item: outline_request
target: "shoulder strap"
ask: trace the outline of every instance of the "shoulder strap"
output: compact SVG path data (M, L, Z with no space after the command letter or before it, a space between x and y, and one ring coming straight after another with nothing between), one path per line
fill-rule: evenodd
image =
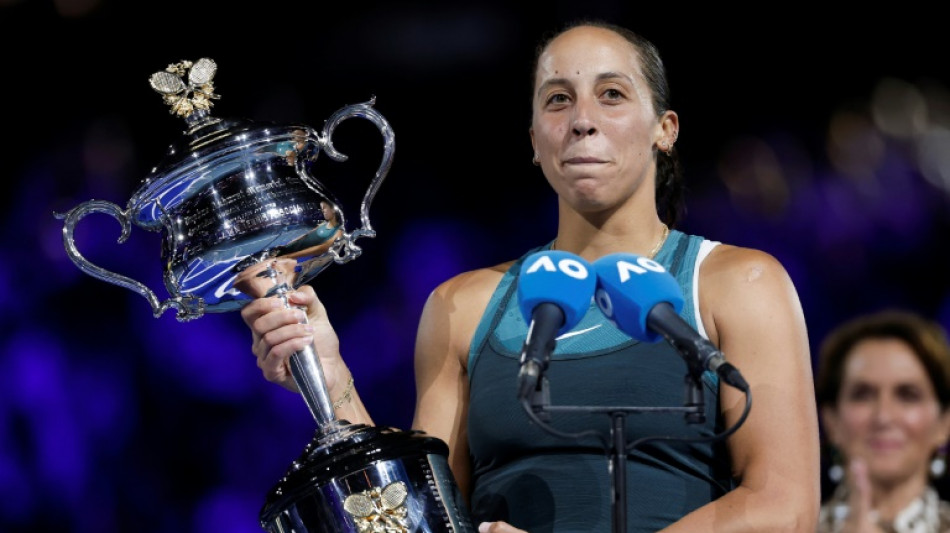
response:
M468 357L468 372L470 377L478 355L484 348L485 344L488 340L490 332L496 328L504 315L505 304L512 296L517 287L516 279L525 258L534 253L544 249L548 249L554 241L546 245L535 247L524 254L509 267L496 287L481 318L470 345L470 349Z

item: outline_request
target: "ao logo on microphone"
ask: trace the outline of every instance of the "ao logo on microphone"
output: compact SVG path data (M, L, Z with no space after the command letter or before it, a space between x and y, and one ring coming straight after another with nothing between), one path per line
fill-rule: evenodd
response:
M647 257L639 256L634 256L631 254L627 254L631 260L618 259L610 263L614 275L602 276L602 281L604 277L616 279L621 284L628 282L634 275L638 276L647 275L651 273L657 273L661 274L666 273L665 268L657 262ZM595 293L595 300L597 305L608 319L614 322L614 306L609 293L603 286L599 286Z
M563 322L558 320L558 335L565 333L580 321L589 309L596 286L596 274L591 264L578 255L563 251L545 250L524 258L518 279L517 292L519 306L526 324L532 322L539 306L545 307L549 304L554 305L563 312Z
M532 274L542 270L546 272L560 272L578 280L585 280L589 275L588 269L583 262L571 257L560 258L555 266L555 260L549 255L541 255L523 271L526 274Z

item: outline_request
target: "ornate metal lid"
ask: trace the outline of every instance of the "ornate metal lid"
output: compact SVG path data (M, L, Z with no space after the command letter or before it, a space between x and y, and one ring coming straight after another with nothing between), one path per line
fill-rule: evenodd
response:
M153 73L149 79L150 86L162 96L171 113L184 119L188 127L182 136L170 144L162 160L148 174L130 200L128 208L135 223L148 229L157 230L163 226L163 217L173 213L181 204L216 180L244 169L249 163L263 155L271 156L301 147L318 140L308 127L297 124L280 125L268 122L258 122L242 118L219 118L211 116L210 111L219 96L215 91L213 80L218 66L212 59L203 58L194 62L186 60L171 64L163 71ZM309 155L315 157L319 150L310 150Z

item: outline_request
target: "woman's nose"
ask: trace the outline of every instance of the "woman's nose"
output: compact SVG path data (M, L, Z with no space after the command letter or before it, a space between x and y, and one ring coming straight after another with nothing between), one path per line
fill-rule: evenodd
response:
M874 420L878 423L886 423L893 419L894 415L895 403L890 399L882 397L875 402L874 413Z
M593 135L597 130L593 123L586 119L581 120L575 120L572 126L572 130L573 134L580 137Z
M587 102L583 99L579 99L574 108L574 112L571 125L573 134L580 137L592 135L597 132L597 128L596 123L592 114L594 111L594 104Z

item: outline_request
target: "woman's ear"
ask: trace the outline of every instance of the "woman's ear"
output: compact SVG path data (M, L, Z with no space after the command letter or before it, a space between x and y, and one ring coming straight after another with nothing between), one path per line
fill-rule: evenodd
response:
M825 434L829 442L836 447L840 447L840 431L839 427L840 421L836 409L833 407L825 405L820 408L820 415Z
M672 147L678 139L679 128L678 117L677 113L671 110L666 110L660 118L659 138L655 140L658 144L665 141L669 147Z
M540 166L540 155L536 147L534 133L533 128L529 128L529 134L531 141L533 152L532 163L537 166Z
M935 434L935 441L934 445L935 449L939 448L947 444L950 439L950 408L946 408L941 411L940 416L937 422L939 427Z

